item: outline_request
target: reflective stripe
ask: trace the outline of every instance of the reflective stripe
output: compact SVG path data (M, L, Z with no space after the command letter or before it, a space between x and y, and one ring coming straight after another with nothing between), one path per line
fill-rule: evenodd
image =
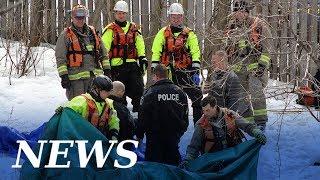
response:
M84 71L76 74L68 75L69 79L72 80L78 80L82 78L90 78L90 71ZM98 76L103 74L103 70L99 69L94 69L93 72L95 76Z
M93 51L94 47L93 45L86 45L87 52L88 51Z
M106 59L102 61L102 65L105 69L105 67L110 67L110 64L109 59Z
M247 71L251 71L257 68L258 68L258 63L253 63L248 65L247 66Z
M123 64L123 60L120 58L112 58L111 62L111 66L119 66ZM126 59L126 62L136 62L136 60L134 59Z
M78 74L68 75L68 76L70 80L77 80L83 78L89 78L90 76L90 72L88 71L83 71L85 72L76 73Z
M246 44L246 40L242 39L241 39L238 44L238 46L242 51L247 45Z
M243 64L242 66L242 62L232 65L232 70L235 72L240 72L242 68Z
M68 72L67 67L66 65L61 65L63 66L58 67L58 73L61 74L64 72Z
M258 110L254 110L254 116L260 116L267 115L267 110L265 109L260 109Z
M99 69L94 69L93 73L97 76L102 75L103 74L103 70Z
M250 122L254 122L254 118L255 117L252 116L244 118L246 120Z
M266 54L261 54L259 61L259 63L267 67L269 67L270 61L270 57Z

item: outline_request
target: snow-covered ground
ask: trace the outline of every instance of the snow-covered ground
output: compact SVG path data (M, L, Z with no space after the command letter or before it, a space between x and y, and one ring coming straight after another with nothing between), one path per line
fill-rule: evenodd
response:
M274 97L267 100L268 108L269 121L265 132L268 138L268 143L261 148L258 169L258 179L263 179L267 180L276 179L320 179L320 167L312 166L315 160L320 160L320 123L315 120L308 112L301 112L291 111L285 114L281 113L281 109L300 109L304 107L295 104L296 95L290 94ZM32 73L26 77L19 78L15 77L11 78L12 85L9 85L9 77L5 75L8 71L8 65L4 59L0 59L0 126L8 126L13 127L20 131L31 131L50 119L54 112L55 108L66 101L65 92L61 87L55 64L54 51L52 48L46 48L43 47L34 49L34 53L37 53L41 60L37 66L37 77ZM9 168L16 160L0 153L0 179L17 179L19 175L19 170ZM180 149L184 154L193 132L193 125L191 117L190 124L187 131L181 140ZM272 90L276 87L281 87L281 83L269 80L268 91ZM6 55L6 50L1 47L1 40L0 42L0 58ZM14 54L16 51L14 46L10 53ZM319 113L315 112L316 116Z

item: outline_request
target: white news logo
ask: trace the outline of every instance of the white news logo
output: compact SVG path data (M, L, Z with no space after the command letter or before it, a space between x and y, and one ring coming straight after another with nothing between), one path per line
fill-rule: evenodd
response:
M61 151L59 151L60 144L66 144L70 147L74 147L72 146L77 143L79 159L81 168L86 168L87 164L94 152L96 157L96 162L97 168L102 168L112 149L114 145L119 142L115 140L109 140L110 145L106 155L103 154L103 150L102 141L96 141L88 156L86 150L86 146L87 140L75 140L77 141L69 140L50 140L49 142L46 140L39 140L40 147L38 157L34 154L32 150L26 141L18 140L19 147L16 161L15 165L12 165L12 168L21 168L20 162L21 152L23 151L28 159L29 159L31 163L34 168L39 168L42 154L44 145L47 143L51 143L51 149L50 156L48 164L43 167L46 168L70 168L70 161L67 161L67 163L58 165L57 162L58 155L63 155L64 158L67 158L68 152L68 148L65 148ZM130 140L126 140L119 143L116 149L117 154L122 157L130 159L129 164L125 165L120 165L118 161L119 160L115 160L114 167L121 168L129 168L135 165L137 161L137 156L134 152L124 149L123 147L125 143L132 143L137 149L138 145L138 141Z

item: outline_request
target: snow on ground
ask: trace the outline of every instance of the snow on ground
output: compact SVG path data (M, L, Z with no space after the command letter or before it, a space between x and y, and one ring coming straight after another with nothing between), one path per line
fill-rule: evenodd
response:
M53 114L56 107L67 100L64 95L65 91L60 87L60 80L56 68L54 54L54 49L41 47L42 48L35 48L34 53L41 60L37 65L37 76L34 76L34 72L32 72L26 77L19 78L13 77L10 86L9 76L0 76L0 100L1 104L0 109L0 124L4 124L13 127L17 128L20 130L29 131L40 125L48 119ZM8 63L5 62L5 57L0 62L0 74L5 74L8 72L8 68L4 68L5 64L8 67ZM0 57L3 57L6 53L4 48L0 48Z
M320 167L312 166L315 160L320 160L320 123L315 120L303 107L295 104L296 95L292 93L267 99L269 120L265 132L268 138L268 143L261 148L258 166L258 179L268 180L275 179L320 179ZM37 77L32 72L26 77L20 78L12 77L12 85L9 85L9 77L4 75L8 70L8 65L5 69L6 61L0 59L0 100L1 104L0 109L0 126L8 126L13 127L20 131L24 131L29 132L49 120L54 113L55 108L66 101L65 92L60 85L60 80L57 73L54 56L54 49L42 47L33 50L41 59L37 66ZM19 175L19 171L15 169L11 169L11 165L15 164L15 159L0 153L0 179L18 179ZM180 148L181 153L184 154L193 132L193 122L190 115L190 124L187 131L181 139ZM270 80L268 87L268 92L278 87L285 86L285 84ZM296 112L290 111L284 115L280 112L284 109L292 110L293 108L306 111L304 112ZM0 58L6 54L0 43ZM191 116L192 110L189 111ZM316 116L319 113L315 112Z

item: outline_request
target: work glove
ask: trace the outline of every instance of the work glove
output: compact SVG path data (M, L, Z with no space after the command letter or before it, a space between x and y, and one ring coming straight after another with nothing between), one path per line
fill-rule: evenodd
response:
M110 79L111 77L111 70L109 69L104 69L103 72L104 70L104 75L109 77Z
M262 77L266 68L264 65L260 64L258 64L258 68L254 70L254 75L257 77Z
M256 128L252 130L253 137L255 137L257 141L261 144L265 145L267 141L267 138L266 137L260 129Z
M189 160L183 160L178 166L179 168L184 169L189 165Z
M61 76L61 86L65 89L69 89L71 87L71 83L67 74L65 74Z
M142 73L143 74L144 74L147 68L148 62L147 58L143 56L141 56L140 58L139 56L139 61L138 65L140 69L140 70Z
M192 64L191 71L192 79L194 83L198 86L199 86L200 82L200 76L199 78L200 70L200 63L196 62L193 62Z

